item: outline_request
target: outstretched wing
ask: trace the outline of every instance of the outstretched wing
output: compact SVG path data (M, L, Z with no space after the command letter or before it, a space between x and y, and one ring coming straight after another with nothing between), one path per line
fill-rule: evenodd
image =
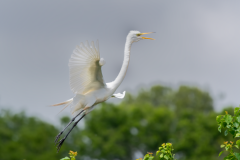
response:
M103 58L102 60L102 57L100 61L100 55L99 51L98 42L97 43L97 49L92 41L91 45L90 47L88 41L86 46L82 43L78 46L76 48L73 52L69 61L70 77L70 86L72 91L76 94L85 94L90 91L98 89L105 86L101 69L101 66L103 66L105 62Z

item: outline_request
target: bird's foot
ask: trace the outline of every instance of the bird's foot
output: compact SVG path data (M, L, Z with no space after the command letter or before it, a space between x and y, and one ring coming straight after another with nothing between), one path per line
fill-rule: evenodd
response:
M56 148L57 148L57 151L58 153L60 149L66 138L65 136L63 139L62 139L58 142L56 143L58 144Z
M62 130L56 137L55 142L54 140L56 146L56 144L57 144L59 139L63 132Z

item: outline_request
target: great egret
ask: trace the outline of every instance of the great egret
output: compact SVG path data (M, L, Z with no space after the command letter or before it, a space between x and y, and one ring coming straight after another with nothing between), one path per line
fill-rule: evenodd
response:
M142 37L142 35L153 33L154 32L145 33L141 33L138 31L130 31L126 39L124 54L124 60L120 72L114 81L109 83L105 83L102 74L101 67L105 64L105 60L100 57L98 42L96 47L92 41L91 46L81 43L81 45L76 47L69 61L70 75L70 86L72 91L76 94L75 97L64 102L53 105L54 106L62 105L66 105L65 108L71 104L72 109L72 113L76 115L74 117L67 125L56 137L55 142L57 146L57 150L58 152L67 137L72 130L82 118L88 114L94 107L97 104L105 101L112 97L123 99L125 95L125 90L122 95L121 93L113 94L119 86L123 80L126 74L129 63L130 57L130 51L132 43L137 42L140 40L146 39L155 40L151 38ZM76 121L70 130L62 140L58 141L60 137L66 128L81 114L83 115Z

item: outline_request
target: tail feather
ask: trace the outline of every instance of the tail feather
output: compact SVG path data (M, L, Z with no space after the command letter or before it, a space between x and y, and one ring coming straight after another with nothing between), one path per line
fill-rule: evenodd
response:
M70 99L64 102L58 103L51 106L58 106L66 104L68 104L67 107L73 100L73 98Z
M70 105L72 103L68 103L68 105L67 103L61 111L59 111L58 115L60 113Z
M85 97L86 96L78 94L76 95L75 96L75 97L68 100L64 102L58 103L50 106L58 106L65 105L64 107L59 113L69 106L70 106L72 114L74 115L79 113L84 107L82 104L84 103Z
M51 106L55 106L66 105L64 107L58 114L61 112L71 104L73 100L73 98L70 99L64 102L58 103Z

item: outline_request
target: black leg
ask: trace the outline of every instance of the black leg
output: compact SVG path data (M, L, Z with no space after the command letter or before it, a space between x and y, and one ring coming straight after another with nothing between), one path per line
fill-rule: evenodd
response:
M55 144L57 144L58 140L62 134L71 123L85 110L83 110L73 118L72 119L62 131L57 135L55 140Z
M57 147L57 151L58 153L63 143L69 134L72 130L77 124L86 114L87 113L83 114L83 116L77 121L76 121L70 130L63 139L62 139L58 142L56 143L58 144Z

